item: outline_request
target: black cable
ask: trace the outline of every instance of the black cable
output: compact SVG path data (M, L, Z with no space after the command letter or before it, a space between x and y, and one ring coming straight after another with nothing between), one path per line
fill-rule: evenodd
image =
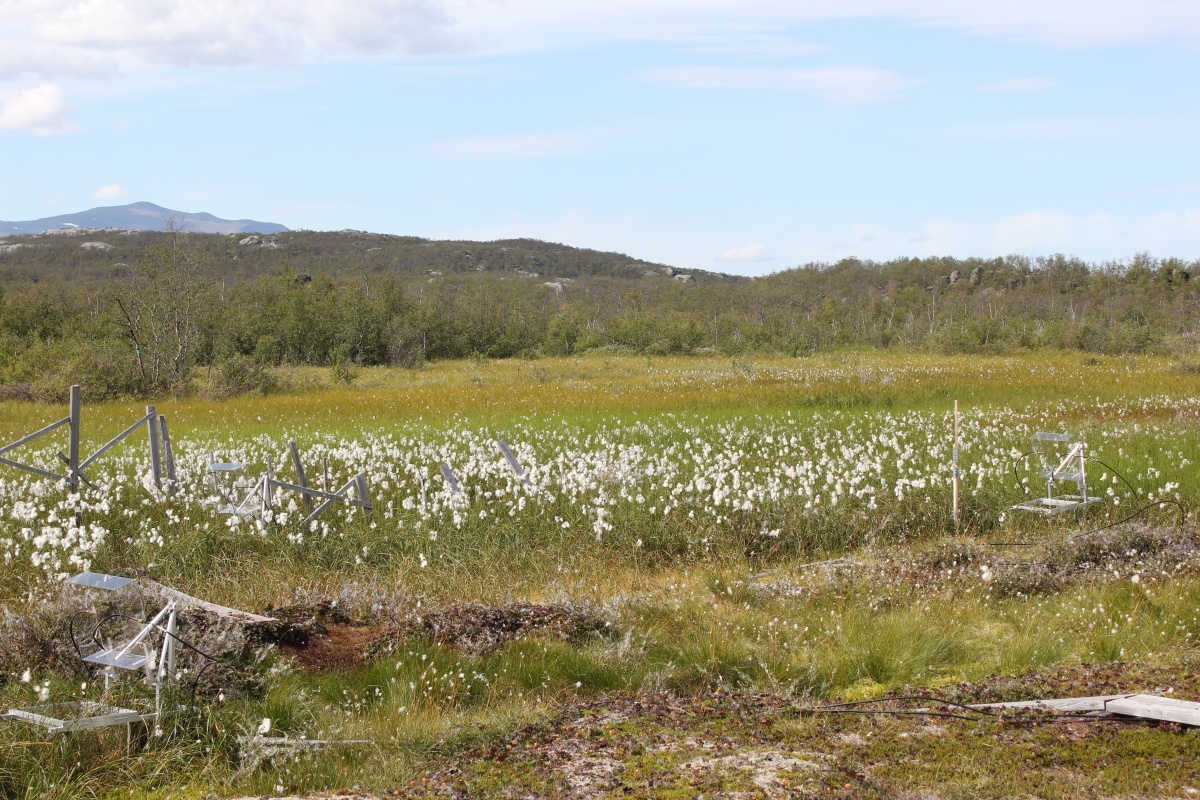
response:
M70 618L68 623L69 635L73 646L80 660L84 665L85 673L87 668L82 652L75 637L74 630L74 625L77 618L83 615L94 614L98 613L91 610L85 610L76 613Z
M1105 462L1093 456L1088 456L1088 461L1093 461L1100 464L1113 472L1113 474L1122 480L1132 493L1136 495L1136 490L1130 482L1120 473L1114 468L1109 465Z
M205 658L208 662L200 669L192 683L191 694L191 702L194 703L200 679L206 670L215 663L223 661L209 654L175 634L159 626L154 626L165 635L172 637L175 641ZM110 619L125 619L143 625L148 624L126 614L114 613L100 620L97 624L95 630L98 631L101 626Z
M1186 510L1182 503L1168 498L1150 502L1144 505L1136 511L1125 517L1111 523L1074 534L1061 541L1066 542L1111 528L1134 519L1155 507L1169 504L1177 507L1180 512L1179 527L1183 525L1186 520ZM995 546L1030 547L1045 544L1045 542L984 542L989 546Z

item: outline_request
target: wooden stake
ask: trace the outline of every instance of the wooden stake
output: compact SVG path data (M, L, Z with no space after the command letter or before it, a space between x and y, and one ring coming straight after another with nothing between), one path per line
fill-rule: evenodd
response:
M959 501L960 493L960 479L958 462L960 439L960 418L958 401L956 400L954 406L954 436L952 456L953 464L953 518L956 534L960 532L961 522L961 514Z

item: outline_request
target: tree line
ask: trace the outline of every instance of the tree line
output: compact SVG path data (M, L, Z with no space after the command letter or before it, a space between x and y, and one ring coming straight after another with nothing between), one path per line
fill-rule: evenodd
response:
M223 257L228 237L174 231L154 238L128 263L82 277L10 269L0 287L0 391L5 397L58 400L70 383L81 382L93 399L188 393L200 384L217 393L271 390L273 366L321 365L346 378L361 364L416 368L425 362L479 355L496 358L576 355L597 350L651 354L776 352L796 356L847 348L994 354L1050 348L1109 354L1195 352L1200 291L1196 262L1138 256L1124 263L1090 264L1068 257L982 259L914 258L877 262L846 259L833 264L809 264L754 280L700 272L680 276L667 267L602 254L576 262L569 247L555 265L548 256L531 266L529 254L478 243L468 259L457 249L431 269L429 260L402 264L370 262L364 248L330 257L337 270L322 271L320 258L306 258L303 271L282 255L267 269L232 274Z

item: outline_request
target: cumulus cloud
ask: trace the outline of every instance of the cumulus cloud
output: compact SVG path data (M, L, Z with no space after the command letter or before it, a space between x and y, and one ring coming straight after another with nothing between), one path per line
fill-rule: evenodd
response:
M100 199L114 199L123 197L127 195L127 191L118 184L100 187L94 191L93 197Z
M1000 93L1021 92L1034 92L1044 90L1055 86L1059 83L1054 79L1042 77L1019 77L999 81L979 86L979 91Z
M762 262L774 260L776 256L763 244L757 243L729 249L719 256L719 260L730 262Z
M16 93L0 94L0 131L23 131L45 136L60 134L75 129L69 120L71 109L58 85L51 83L45 83Z
M884 100L916 82L891 71L862 66L829 66L809 69L735 68L691 66L648 70L639 74L642 79L690 88L757 89L796 91L814 94L839 103L854 104Z

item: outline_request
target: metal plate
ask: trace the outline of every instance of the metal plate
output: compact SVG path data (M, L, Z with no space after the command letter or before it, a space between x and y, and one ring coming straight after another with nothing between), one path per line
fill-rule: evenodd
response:
M135 579L92 572L84 572L64 580L65 582L86 587L110 591L117 590L135 582Z
M246 465L243 463L211 463L208 468L210 472L230 472L244 469Z
M244 517L249 517L257 515L257 510L248 507L234 506L226 506L218 509L218 513L226 515Z
M86 662L128 670L137 670L143 667L147 660L145 656L130 653L122 654L120 650L114 649L110 650L104 650L83 658Z

